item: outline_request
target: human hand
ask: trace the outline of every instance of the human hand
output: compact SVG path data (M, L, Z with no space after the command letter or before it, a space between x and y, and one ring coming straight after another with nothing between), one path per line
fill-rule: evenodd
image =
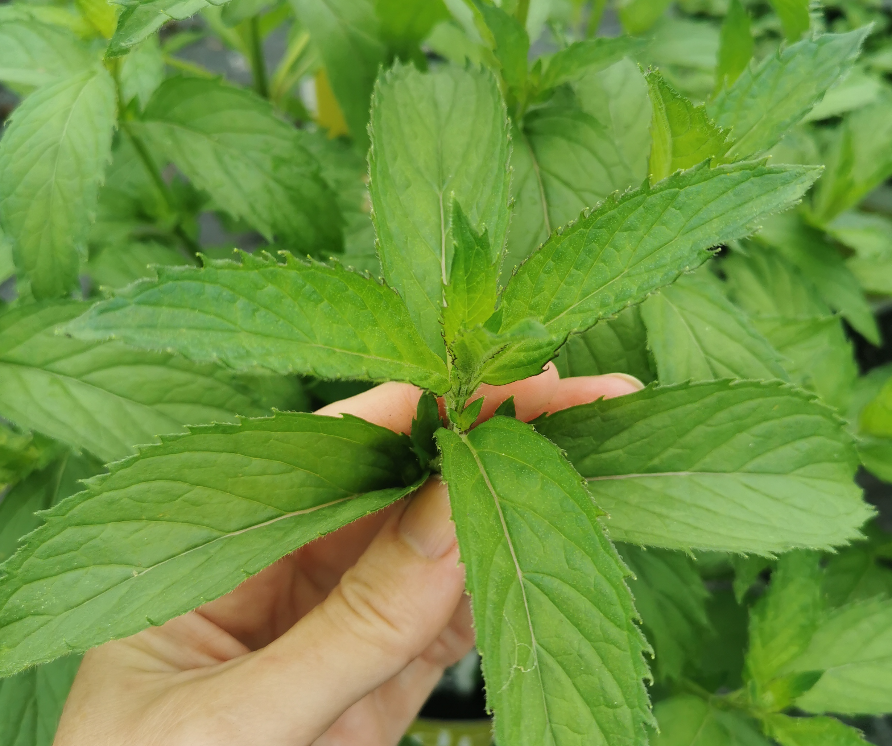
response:
M471 618L445 486L432 478L414 495L297 550L245 582L228 595L161 626L87 652L63 712L54 746L367 746L396 745L444 672L474 645ZM641 385L631 377L616 375L561 379L551 364L541 375L501 387L480 387L486 399L480 419L488 419L499 404L513 394L519 419L530 420L542 413L635 391ZM389 383L317 411L332 416L348 413L399 432L408 433L421 391L406 384Z

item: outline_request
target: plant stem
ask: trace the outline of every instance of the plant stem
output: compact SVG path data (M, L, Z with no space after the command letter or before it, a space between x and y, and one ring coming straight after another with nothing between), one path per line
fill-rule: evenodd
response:
M261 96L265 98L269 98L269 90L266 67L263 52L263 42L259 24L259 18L256 15L249 20L249 38L250 64L254 82L255 91Z
M178 213L175 201L168 185L164 179L147 148L140 138L133 132L126 120L122 120L120 124L123 131L127 134L147 172L161 194L169 211L174 214ZM194 256L200 251L200 246L183 228L178 220L172 231Z

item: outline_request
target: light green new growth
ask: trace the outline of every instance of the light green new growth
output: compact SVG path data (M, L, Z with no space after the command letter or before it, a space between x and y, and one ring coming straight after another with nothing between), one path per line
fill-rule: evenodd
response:
M44 514L45 522L3 568L0 595L0 677L167 621L226 593L247 578L303 544L381 508L417 488L421 473L408 438L354 417L334 418L306 414L280 413L269 419L243 420L240 424L193 427L188 435L164 438L162 444L141 449L138 455L111 466L111 473L88 481L87 489Z
M0 143L0 225L12 240L16 266L31 280L31 290L37 299L66 296L76 285L87 232L95 213L98 188L110 156L115 114L114 83L104 68L96 67L43 87L27 98L15 111Z
M126 54L130 48L148 37L168 21L175 20L185 20L206 7L223 5L230 0L129 0L119 3L126 6L118 20L118 24L106 54L111 57Z
M782 746L867 746L867 742L858 730L830 717L791 717L780 714L771 714L765 720L766 731Z
M628 572L599 524L599 513L574 470L555 447L527 425L506 417L494 417L463 436L442 428L436 435L443 457L443 475L449 487L460 550L466 567L490 709L495 711L495 739L513 746L569 745L634 746L646 744L645 723L651 722L643 678L648 672L642 656L646 644L634 621L636 614L624 579Z
M232 261L209 262L205 267L158 267L158 280L137 283L111 299L95 305L66 329L80 339L117 339L134 346L156 350L174 350L197 362L220 362L239 371L263 368L282 374L294 372L322 377L407 381L441 394L449 388L445 362L424 345L397 293L380 282L335 264L305 263L286 255L286 264L279 264L269 256L242 255L240 264Z
M872 514L852 480L858 463L853 442L833 413L797 389L780 383L732 382L715 382L647 389L627 396L575 407L534 421L536 429L559 446L584 478L595 501L610 515L604 522L614 540L685 550L694 548L768 555L800 547L829 548L859 537L859 528ZM800 444L806 437L811 445L806 451Z
M749 15L739 0L731 0L728 12L721 26L718 59L716 70L716 82L715 89L716 93L724 87L732 85L748 66L753 55L754 47L754 42L751 31Z

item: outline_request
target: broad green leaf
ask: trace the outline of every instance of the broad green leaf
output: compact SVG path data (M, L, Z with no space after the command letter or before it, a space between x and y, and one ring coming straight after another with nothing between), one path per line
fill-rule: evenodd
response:
M841 115L861 108L876 101L884 89L883 80L857 67L853 71L827 92L823 99L817 104L805 118L804 122L820 121Z
M719 280L707 272L700 272L683 278L647 299L641 306L641 315L648 332L648 342L656 363L659 379L663 384L711 380L723 378L790 380L781 364L782 358L756 329L745 313L727 299Z
M632 54L642 47L641 41L625 36L613 38L600 37L575 42L546 58L546 64L539 81L538 86L542 91L567 83L575 82L585 75L596 73L615 64L623 57Z
M825 92L851 69L868 29L860 29L844 34L827 34L796 43L765 59L757 66L746 69L731 87L724 90L707 106L707 111L719 126L730 129L730 137L734 141L725 156L732 160L766 150L778 142L788 129L803 118L821 98Z
M88 303L61 302L21 305L0 315L0 416L25 429L33 430L94 454L106 461L128 456L135 445L154 442L158 434L183 431L183 424L233 420L235 414L264 414L250 393L230 374L216 366L197 366L171 354L142 353L115 343L82 342L56 333L59 327L88 310Z
M118 19L117 27L110 43L107 53L110 57L119 56L127 53L129 48L144 40L170 20L185 20L206 7L223 5L229 0L129 0L121 4L126 6Z
M428 348L439 351L443 346L440 324L443 285L447 283L454 243L450 221L450 198L458 201L475 230L487 229L493 260L502 253L507 229L509 186L507 122L504 106L493 76L487 71L446 67L426 75L409 66L397 66L379 78L372 107L372 148L369 154L371 199L381 261L386 281L401 294Z
M808 712L817 713L829 712L844 714L880 714L889 712L892 707L892 599L877 599L843 607L827 615L819 625L806 651L787 667L788 672L824 671L823 675L814 687L797 700L796 706Z
M717 126L709 119L704 106L696 106L666 83L658 72L652 70L646 74L653 111L651 131L652 139L649 163L649 176L652 184L662 180L677 171L687 169L704 161L710 161L724 152L727 133Z
M448 282L444 289L443 325L447 344L451 342L460 328L472 328L486 321L494 312L497 298L498 286L498 257L494 258L486 234L478 235L471 226L456 199L454 203L451 222L454 242L454 250Z
M529 52L530 41L524 27L515 17L499 7L478 0L473 4L481 22L481 34L490 44L503 80L508 90L522 96L527 80L527 60Z
M270 104L250 91L233 87L218 80L178 77L169 79L156 91L139 121L131 125L154 146L156 152L167 157L198 187L208 192L220 207L235 217L244 219L270 240L275 239L297 252L321 255L342 249L341 218L334 196L319 174L318 164L301 143L300 133L291 125L278 117Z
M4 575L0 593L0 675L9 675L31 666L157 625L231 591L245 579L306 543L387 505L414 489L421 473L408 438L351 416L340 418L280 412L273 417L191 429L188 435L165 438L160 445L142 448L138 455L112 465L110 474L88 481L87 490L64 501L43 515L45 522L2 568Z
M32 474L12 488L0 502L0 562L4 562L15 552L19 540L42 524L42 518L33 514L37 511L49 509L61 500L81 490L80 482L102 471L99 465L87 457L69 451L62 454L55 462Z
M580 334L570 336L554 362L562 377L596 375L617 372L633 375L645 384L655 379L647 349L647 331L642 320L639 307L631 307L619 313L615 318L601 321L591 329Z
M797 42L810 27L809 0L769 0L780 20L784 30L788 42Z
M768 244L798 268L802 273L816 288L825 302L834 310L838 311L858 332L875 345L880 344L880 333L872 311L856 278L846 266L842 257L836 248L826 240L822 232L805 224L799 215L792 213L771 217L764 223L757 239Z
M86 269L95 286L115 288L121 288L139 279L155 277L154 266L163 265L193 265L193 261L177 250L155 242L130 243L106 246L93 255L86 264Z
M483 381L499 385L537 373L571 332L585 331L599 320L615 314L706 261L710 248L747 234L759 218L783 209L801 197L817 174L807 167L773 167L761 162L746 162L709 169L705 164L674 175L657 184L609 198L596 209L552 235L544 245L519 268L504 291L501 303L502 329L508 329L526 317L539 320L552 336L550 341L515 344L493 364Z
M875 476L883 481L892 483L892 440L886 439L865 437L858 440L858 450L863 466Z
M80 663L80 656L71 656L30 670L0 681L0 710L3 714L0 724L0 742L7 746L52 746L64 705Z
M705 604L708 593L692 559L684 554L653 549L646 550L632 545L620 545L617 549L634 576L627 580L646 633L654 648L657 673L661 679L670 678L676 679L681 676L686 659L696 657L702 640L709 630Z
M437 434L462 558L465 564L490 708L495 712L495 739L514 746L646 744L644 724L650 722L647 696L641 679L648 674L642 655L646 644L635 622L636 612L624 578L629 574L598 521L599 514L574 471L555 446L536 434L528 425L506 417L494 417L463 436L442 428Z
M608 130L593 116L575 107L556 105L535 109L524 118L523 129L514 128L512 136L512 194L515 201L508 243L508 255L504 266L506 273L518 265L558 227L578 216L581 210L598 204L613 192L624 189L633 183L634 178L622 153Z
M575 407L534 421L535 428L567 453L569 459L586 480L593 498L610 516L605 523L614 540L686 550L692 548L768 555L800 547L828 548L858 537L858 529L873 513L851 481L858 463L853 444L836 415L809 396L782 383L715 382L646 389L629 395Z
M892 555L892 537L873 524L869 524L865 529L868 540L840 550L827 561L824 574L823 592L829 606L840 606L881 596L892 599L892 570L888 565Z
M716 71L716 92L734 83L747 68L753 56L754 46L749 15L739 0L731 0L727 14L722 23L720 34L720 41Z
M651 108L646 81L638 65L630 59L624 59L602 71L588 73L573 86L580 108L603 124L625 160L631 175L631 182L616 188L621 189L640 184L647 176L647 159L650 142L650 112Z
M860 429L869 435L888 438L892 436L892 377L882 387L876 396L864 408L861 412L859 420Z
M66 29L32 20L21 19L17 20L0 20L0 81L7 85L33 87L42 85L84 70L94 62L94 56L90 54L89 48L72 33Z
M37 299L66 295L76 286L83 243L95 213L99 184L110 156L113 126L115 122L115 94L113 81L104 68L97 67L43 87L29 97L16 109L0 142L0 226L13 240L16 265L31 281L31 290Z
M442 0L375 0L375 10L380 26L380 36L390 50L402 59L418 58L420 54L419 43L425 39L437 23L448 20L451 15Z
M289 0L301 24L310 32L314 45L319 49L330 84L348 126L351 135L359 150L364 152L368 145L369 105L379 68L386 60L386 49L381 39L381 29L373 0Z
M120 70L122 103L128 103L135 99L138 103L140 108L145 108L154 93L164 80L165 63L157 36L151 36L129 53L121 63Z
M766 731L782 746L867 746L867 742L859 731L833 718L827 717L791 717L780 714L772 714L765 719Z
M651 739L651 746L770 746L770 742L761 736L756 726L741 713L715 708L699 697L683 694L657 703L653 711L659 725L659 731Z
M180 267L158 267L158 280L138 283L122 291L119 295L94 306L67 329L81 339L106 339L114 337L133 347L157 350L174 350L197 362L220 361L234 369L250 371L258 367L282 374L295 372L326 378L352 378L370 380L405 380L440 394L448 388L445 362L424 345L398 295L385 285L343 267L301 262L288 255L283 266L267 255L242 255L242 262L215 261L202 268Z
M814 285L775 251L750 244L746 247L747 256L732 255L723 264L732 298L749 313L756 328L784 358L783 366L795 383L819 394L824 401L843 412L847 409L853 385L858 373L851 344L847 339L840 320L832 315L829 308L821 299Z
M837 241L854 250L855 255L846 261L846 265L867 293L892 294L892 220L882 215L851 211L843 213L825 226L825 230Z
M791 702L782 698L784 690L783 682L774 682L781 670L805 650L819 622L823 610L821 557L815 552L801 550L782 555L772 575L767 593L756 603L750 614L749 645L746 657L746 676L753 683L755 702L764 709L779 710L790 706Z
M887 144L892 138L892 92L885 90L876 102L850 114L836 131L826 158L827 168L815 193L814 210L818 219L825 222L857 204L860 200L892 174L892 154Z
M115 31L118 15L118 8L107 0L74 0L74 5L82 16L103 39L111 39Z
M72 32L79 38L86 40L94 37L95 31L76 9L72 7L45 5L34 3L11 2L0 5L0 21L4 22L15 21L33 21L47 25L60 27Z

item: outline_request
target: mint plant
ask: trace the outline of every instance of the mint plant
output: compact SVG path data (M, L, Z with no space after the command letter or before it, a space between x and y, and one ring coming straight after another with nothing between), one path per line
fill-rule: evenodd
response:
M625 35L586 38L577 19L527 3L296 0L280 3L147 0L121 5L0 5L0 79L22 98L0 140L0 275L14 277L15 297L0 310L0 560L0 712L0 743L50 744L80 652L165 622L220 596L298 547L401 499L438 473L448 486L497 744L710 746L729 743L833 746L863 743L859 730L830 715L865 716L892 712L892 574L884 565L892 550L853 478L860 464L890 480L890 371L883 367L859 377L848 334L881 343L875 311L892 255L883 181L892 174L889 91L874 62L892 47L851 8L831 31L801 3L722 8L630 2L615 9ZM483 423L479 387L534 377L553 358L564 376L627 372L649 384L636 394L518 421L509 403ZM350 416L331 418L301 412L325 381L407 382L424 390L410 438ZM177 54L195 35L174 23L200 12L206 30L247 62L252 89L225 82ZM202 242L199 224L208 216L260 237L260 251L232 253ZM270 75L262 43L275 30L287 36L286 53ZM546 20L558 47L540 58L529 51ZM298 92L309 81L315 86L315 110ZM594 31L602 4L592 4L587 25Z

